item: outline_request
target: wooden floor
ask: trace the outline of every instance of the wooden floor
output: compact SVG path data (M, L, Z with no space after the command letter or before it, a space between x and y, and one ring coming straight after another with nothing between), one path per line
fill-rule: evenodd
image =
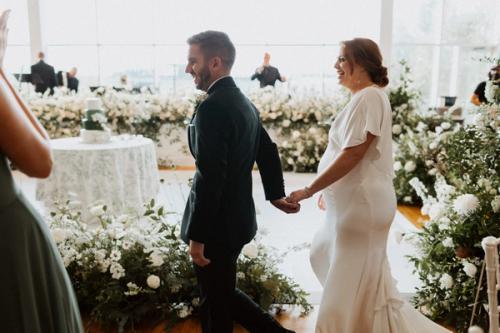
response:
M318 307L316 305L314 309L308 317L302 318L288 313L280 314L277 318L282 325L287 328L293 330L297 333L310 333L314 332L314 325L316 320ZM175 326L171 333L201 333L201 328L198 320L192 319L188 319ZM155 326L147 325L136 329L135 333L164 333L165 324L163 323ZM104 330L96 326L90 326L85 317L84 320L85 331L91 333L116 333L116 331ZM233 333L248 333L245 329L238 325L236 325ZM127 333L132 333L132 331L128 331Z

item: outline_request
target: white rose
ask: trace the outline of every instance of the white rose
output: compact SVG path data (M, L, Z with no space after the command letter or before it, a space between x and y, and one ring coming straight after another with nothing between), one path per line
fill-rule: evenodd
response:
M237 272L236 276L237 276L238 279L244 279L245 277L245 273L241 272Z
M393 167L395 171L399 171L402 167L402 165L400 161L396 161L393 166Z
M444 289L451 289L451 288L453 285L453 278L449 275L446 273L444 273L441 277L439 283L440 281L440 287Z
M154 275L150 275L147 279L147 281L146 281L148 286L153 289L157 289L160 285L160 279L158 276Z
M282 122L283 127L289 127L291 125L291 121L287 119Z
M467 332L468 333L484 333L484 330L480 327L475 325L470 327L469 328Z
M453 238L447 237L442 241L442 243L445 247L452 248L454 247L454 243L452 239Z
M463 270L466 274L468 276L472 278L476 275L477 271L477 267L473 264L468 262L463 262Z
M256 258L258 254L258 249L256 245L252 242L245 245L242 250L243 255L244 255L249 258L252 259Z
M461 215L467 215L474 212L479 206L479 201L477 197L471 194L464 194L459 196L454 200L453 207L455 211L456 212Z
M416 169L416 165L414 161L407 161L404 166L405 171L407 172L411 172L415 170Z
M433 150L437 148L438 146L437 142L434 141L429 144L429 148Z
M160 253L153 251L150 255L149 259L153 267L158 267L162 265L163 265L164 261Z
M441 122L441 127L443 130L447 130L451 128L451 124L448 122L443 122L442 124Z
M402 131L402 129L400 125L398 124L394 124L396 125L393 125L392 129L392 133L396 135L399 135Z

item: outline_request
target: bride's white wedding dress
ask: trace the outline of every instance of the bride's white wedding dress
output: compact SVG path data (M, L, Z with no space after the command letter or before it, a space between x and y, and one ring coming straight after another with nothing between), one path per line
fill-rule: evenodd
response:
M386 253L386 244L389 230L396 211L396 199L392 181L394 174L393 170L391 108L387 97L383 89L372 86L355 93L347 106L338 115L333 123L329 133L329 143L318 167L318 173L326 168L344 148L355 146L365 142L368 131L376 136L362 160L344 177L323 191L323 195L326 205L326 221L317 232L312 243L310 258L313 269L324 288L315 333L439 333L450 332L428 319L400 297L391 274Z

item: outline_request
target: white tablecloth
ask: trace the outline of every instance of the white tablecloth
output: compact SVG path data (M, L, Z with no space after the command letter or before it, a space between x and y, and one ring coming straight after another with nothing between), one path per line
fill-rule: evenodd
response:
M152 140L137 136L119 136L112 138L109 143L99 144L86 144L81 142L80 138L66 138L51 140L54 163L52 172L48 179L37 181L36 198L43 201L48 208L53 207L54 201L79 200L83 209L93 205L101 203L106 204L112 213L136 212L142 207L143 203L155 198L159 188L159 177L155 149L155 145Z

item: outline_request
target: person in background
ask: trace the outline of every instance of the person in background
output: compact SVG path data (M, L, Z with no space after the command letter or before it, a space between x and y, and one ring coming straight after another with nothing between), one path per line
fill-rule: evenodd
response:
M79 81L76 77L77 72L77 68L76 67L72 67L68 72L60 71L57 74L58 87L59 86L68 88L68 90L78 92L78 89Z
M53 66L48 65L45 61L45 54L42 52L38 52L38 62L31 66L31 76L32 82L35 86L35 91L43 94L48 89L50 89L50 94L53 94L53 90L57 83L56 75Z
M82 325L77 300L63 262L50 230L42 217L16 185L9 167L8 161L12 162L21 172L31 177L42 178L48 177L52 168L52 159L49 137L42 126L27 107L5 76L2 69L7 42L7 30L6 26L9 10L0 15L0 203L0 261L2 265L0 272L0 332L33 333L84 333Z
M482 81L484 82L479 83L474 92L471 98L471 102L475 105L478 106L481 104L490 102L486 99L485 95L486 81ZM497 86L498 85L500 84L500 66L496 66L492 68L491 68L489 72L488 73L488 77L490 81L496 81Z
M274 86L276 81L279 80L282 82L286 82L286 77L282 76L277 68L270 65L270 58L271 58L270 54L266 52L264 56L264 61L262 66L258 67L253 75L252 74L251 80L257 79L260 83L260 87L263 88L267 86Z

